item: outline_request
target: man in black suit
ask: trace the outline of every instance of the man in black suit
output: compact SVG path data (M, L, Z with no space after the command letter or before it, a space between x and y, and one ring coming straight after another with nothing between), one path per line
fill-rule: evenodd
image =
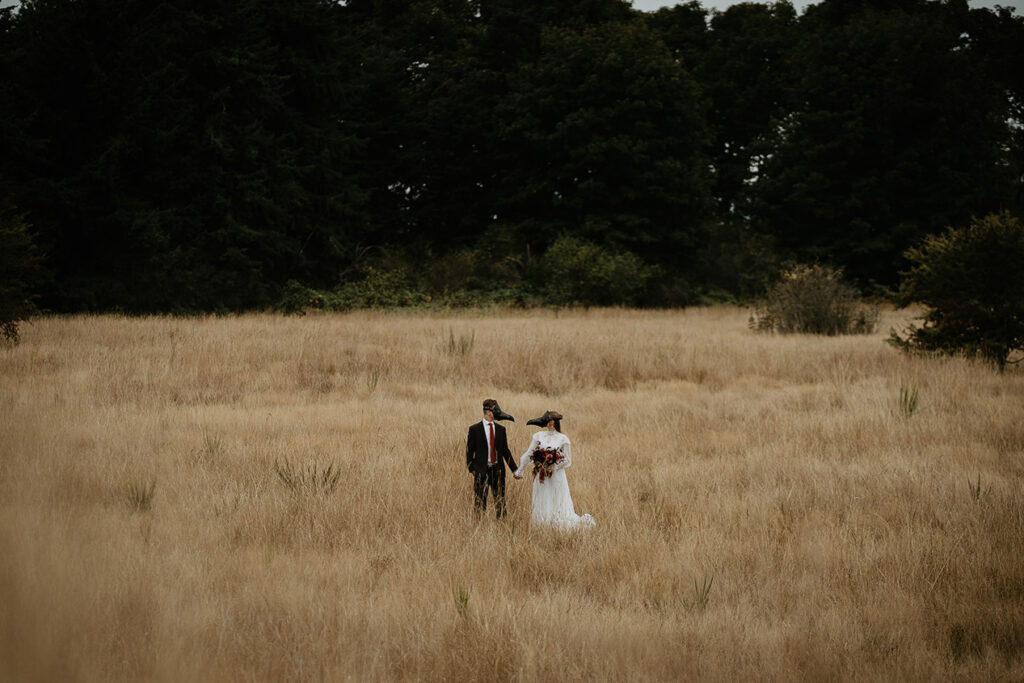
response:
M496 419L515 419L501 411L495 399L486 399L483 403L483 420L469 427L466 450L466 462L468 470L473 474L474 488L474 512L482 515L486 508L488 488L494 499L497 519L505 516L505 470L506 464L514 473L518 468L508 447L506 431L504 427L496 423Z

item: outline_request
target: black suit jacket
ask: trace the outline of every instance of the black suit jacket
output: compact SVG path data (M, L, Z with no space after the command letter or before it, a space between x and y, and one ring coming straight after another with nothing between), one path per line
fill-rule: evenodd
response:
M483 422L477 422L469 427L466 450L466 459L467 467L470 472L486 473L488 469L489 450ZM518 468L508 447L506 429L495 421L494 426L495 453L498 463L506 464L514 473ZM504 466L500 471L504 474Z

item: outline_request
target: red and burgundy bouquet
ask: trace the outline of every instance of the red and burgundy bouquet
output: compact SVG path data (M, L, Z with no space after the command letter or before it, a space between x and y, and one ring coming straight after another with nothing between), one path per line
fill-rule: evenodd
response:
M549 476L553 473L555 465L563 460L563 455L560 449L544 448L539 447L532 452L531 457L533 464L533 477L536 478L539 474L541 484Z

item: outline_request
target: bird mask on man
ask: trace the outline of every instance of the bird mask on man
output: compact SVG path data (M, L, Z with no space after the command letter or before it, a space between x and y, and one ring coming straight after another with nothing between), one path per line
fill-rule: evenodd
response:
M504 412L496 402L492 409L493 416L496 421L515 421L514 417Z

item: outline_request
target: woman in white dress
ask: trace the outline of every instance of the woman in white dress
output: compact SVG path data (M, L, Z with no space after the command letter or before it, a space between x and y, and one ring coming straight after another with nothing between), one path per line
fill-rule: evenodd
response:
M531 522L535 524L553 526L560 529L591 528L596 523L590 514L577 515L572 500L565 471L572 463L571 443L568 437L560 431L561 413L548 411L541 417L530 420L527 424L546 427L533 435L530 446L521 458L519 468L513 475L518 479L532 468L533 481Z

